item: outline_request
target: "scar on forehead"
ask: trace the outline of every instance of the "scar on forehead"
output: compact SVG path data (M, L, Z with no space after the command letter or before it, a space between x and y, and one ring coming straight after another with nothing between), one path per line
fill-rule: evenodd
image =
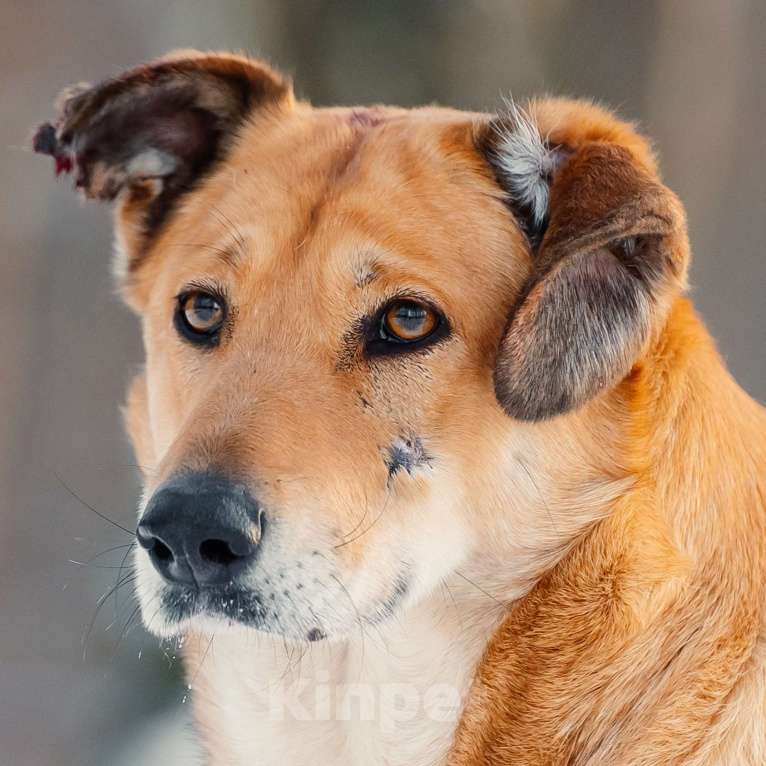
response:
M363 127L375 127L383 121L383 113L379 108L373 107L368 108L356 108L351 111L349 116L349 120L352 125Z

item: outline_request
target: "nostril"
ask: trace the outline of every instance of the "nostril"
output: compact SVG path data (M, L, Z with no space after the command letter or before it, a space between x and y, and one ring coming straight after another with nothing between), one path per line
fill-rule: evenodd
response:
M199 549L199 554L203 561L212 564L226 566L242 557L233 551L229 543L223 540L215 539L208 539L201 543Z
M173 560L173 554L169 547L156 538L150 550L153 557L159 561L168 562Z
M157 537L153 535L140 525L137 531L137 539L140 546L146 550L152 559L158 562L170 562L174 560L174 555L170 548Z

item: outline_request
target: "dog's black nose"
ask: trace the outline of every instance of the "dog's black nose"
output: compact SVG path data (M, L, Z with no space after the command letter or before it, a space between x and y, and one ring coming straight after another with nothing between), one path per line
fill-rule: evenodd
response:
M175 478L158 489L150 500L136 531L138 543L147 551L155 568L169 582L203 587L230 583L254 561L263 531L263 514L257 503L242 486L213 475L190 474Z

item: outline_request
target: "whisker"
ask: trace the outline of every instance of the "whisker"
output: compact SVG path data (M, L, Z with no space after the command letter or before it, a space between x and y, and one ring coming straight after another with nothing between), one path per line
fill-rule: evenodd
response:
M362 526L367 517L369 509L369 502L365 502L364 511L362 515L356 525L347 533L343 535L343 539L347 538L357 532Z
M382 508L380 512L370 525L359 534L351 539L348 539L334 546L337 549L349 544L359 539L369 532L380 520L383 516L387 507L390 498L390 494L387 494Z
M154 600L160 601L157 608L153 613L150 619L146 624L147 631L151 631L151 625L154 620L160 612L162 607L162 601L160 595L155 595ZM160 647L164 655L164 649L162 645L162 641L160 641Z
M141 609L140 603L138 603L132 611L126 622L125 622L115 645L110 662L114 660L120 646L123 640L127 635Z
M278 614L274 613L274 618L281 633L279 633L283 647L286 664L283 672L280 677L281 681L285 680L294 668L293 659L293 649L290 648L287 641L285 628Z
M125 552L120 564L116 578L116 580L119 580L121 576L123 568L125 567L128 557L136 546L136 544L134 541L128 548ZM117 619L118 614L119 610L118 591L115 591L114 595L115 605L115 619Z
M84 562L72 559L68 559L67 562L76 565L83 567L87 567L96 569L109 570L120 570L124 568L122 565L104 565L94 564L87 561Z
M105 521L131 536L134 536L134 532L126 528L99 511L89 504L72 489L63 479L59 474L54 471L54 475L59 482L67 491L70 495L78 501L86 508Z
M503 602L499 600L487 591L472 580L463 574L456 570L455 569L455 574L457 575L474 587L479 591L499 605L504 606L506 605Z
M123 586L131 583L136 580L137 574L133 573L129 573L122 578L111 588L98 599L95 611L81 640L83 645L83 661L85 661L87 652L87 644L101 609L111 595L118 589Z
M559 531L557 528L551 511L539 486L523 459L517 456L516 461L523 470L537 493L541 502L547 513L550 524L554 531L559 535Z
M311 645L308 641L303 641L299 643L295 642L290 654L291 661L296 650L300 650L300 654L296 661L294 661L293 666L299 669ZM297 610L296 604L291 595L287 594L288 599L292 605L293 609ZM309 606L309 609L312 613L313 618L319 622L312 609ZM301 625L301 630L305 629L305 626ZM300 626L300 621L296 621Z
M134 542L128 543L112 546L86 560L86 564L90 565L94 561L99 558L113 551L120 550L131 547L135 545L135 540Z
M198 666L193 676L187 685L187 689L192 690L207 657L214 640L216 633L212 633L212 634ZM186 698L185 694L183 701L185 702Z
M462 629L464 626L463 616L461 611L458 606L453 593L447 582L444 579L440 584L442 589L446 591L448 598L451 603L460 624Z
M360 630L361 643L360 662L360 668L359 672L361 679L364 664L365 646L365 642L366 634L364 628L364 624L360 613L349 591L340 578L333 574L329 575L339 586L343 591L348 599L356 616L356 620Z

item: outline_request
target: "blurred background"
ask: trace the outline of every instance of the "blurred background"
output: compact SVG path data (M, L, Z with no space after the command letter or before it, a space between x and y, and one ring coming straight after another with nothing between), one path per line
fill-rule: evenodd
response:
M435 101L471 109L491 109L510 91L517 97L544 92L594 97L618 108L655 139L666 180L687 205L693 249L692 292L737 379L753 396L766 401L766 218L765 214L766 6L757 0L571 2L567 0L357 0L345 3L326 0L46 0L2 0L0 7L0 159L0 279L4 290L0 303L0 766L198 764L187 728L183 685L174 658L138 625L129 581L97 611L99 597L114 585L129 536L88 509L86 504L131 529L139 490L134 460L120 424L119 408L130 374L142 360L138 323L118 301L110 274L110 219L107 207L81 205L66 180L53 182L51 163L24 149L32 125L53 115L51 103L61 87L77 80L97 80L177 47L242 49L265 57L294 76L299 95L317 103L392 102L409 105Z

